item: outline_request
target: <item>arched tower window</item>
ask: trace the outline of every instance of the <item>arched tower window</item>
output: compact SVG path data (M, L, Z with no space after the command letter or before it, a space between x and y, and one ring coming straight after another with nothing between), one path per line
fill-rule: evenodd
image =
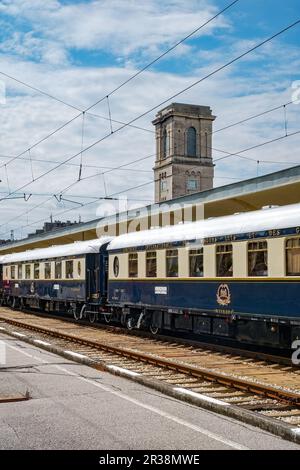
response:
M196 130L194 127L190 127L187 131L187 156L197 157L196 156Z
M162 151L163 158L166 158L170 153L170 137L169 132L168 134L166 127L163 132L163 138L162 147L163 153Z

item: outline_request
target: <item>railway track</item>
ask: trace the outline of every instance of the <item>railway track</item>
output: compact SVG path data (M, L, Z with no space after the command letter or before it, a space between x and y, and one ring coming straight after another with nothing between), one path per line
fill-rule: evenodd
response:
M75 323L62 319L39 316L5 308L0 309L0 329L12 335L33 340L38 344L48 343L62 351L67 352L75 359L87 358L95 368L114 371L125 370L133 376L137 375L145 377L149 382L158 383L180 390L185 395L199 395L217 403L223 403L237 407L242 410L249 411L284 424L300 434L300 369L291 365L276 363L276 358L265 355L264 360L260 357L246 357L239 351L226 352L210 349L208 345L188 344L175 340L174 341L138 336L125 333L121 328L97 328Z
M166 343L175 342L181 345L192 346L208 350L236 356L238 355L247 358L257 359L265 362L290 366L291 362L290 351L274 349L270 348L250 349L248 344L243 347L237 343L233 345L223 341L212 341L213 338L207 338L195 339L174 334L167 334L159 333L154 336L151 332L141 329L127 329L126 327L117 325L113 323L101 322L91 323L87 320L81 319L79 324L92 328L99 329L99 328L116 333L122 333L128 335L159 340ZM44 318L54 318L78 325L78 323L74 318L66 314L57 314L42 312L38 310L22 309L22 312ZM16 311L9 307L8 308L9 311Z

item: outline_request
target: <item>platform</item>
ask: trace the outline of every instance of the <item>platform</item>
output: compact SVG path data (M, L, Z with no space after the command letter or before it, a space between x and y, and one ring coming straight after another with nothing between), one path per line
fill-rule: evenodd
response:
M300 449L300 447L253 427L176 400L128 380L75 363L25 343L20 340L1 334L0 341L5 341L7 364L0 366L0 394L23 394L29 392L30 400L12 403L0 403L0 449L115 449L122 450L143 449L147 450L160 449L193 449L202 450L231 449L235 450L252 449Z

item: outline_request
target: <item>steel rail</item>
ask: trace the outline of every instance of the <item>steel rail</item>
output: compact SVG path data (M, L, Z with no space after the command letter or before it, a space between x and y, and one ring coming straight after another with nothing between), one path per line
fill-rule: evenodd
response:
M200 367L160 357L156 355L132 350L122 347L112 345L78 336L73 334L62 332L53 328L30 324L20 320L8 319L0 315L0 319L15 326L27 329L90 347L139 361L182 373L189 376L200 378L213 382L228 386L232 388L260 395L270 398L275 399L296 405L300 405L300 393L282 389L276 386L268 385L244 379L223 373L213 371Z
M176 342L178 345L191 346L198 348L203 348L212 352L220 352L231 355L238 356L280 365L292 366L291 358L286 356L249 349L245 348L241 348L241 344L233 345L228 345L223 343L211 342L215 337L209 338L207 341L202 338L204 337L208 338L207 335L202 335L201 340L187 338L173 334L170 335L159 333L155 335L143 329L139 330L137 329L129 330L125 327L114 324L96 322L92 323L83 319L78 322L73 317L33 310L26 308L21 311L37 317L61 320L77 325L81 325L98 330L106 330L115 333L121 333L130 336L146 338L156 341L162 341L167 344ZM225 337L221 339L224 341L232 340L229 338ZM14 312L19 311L13 309L10 307L6 307Z

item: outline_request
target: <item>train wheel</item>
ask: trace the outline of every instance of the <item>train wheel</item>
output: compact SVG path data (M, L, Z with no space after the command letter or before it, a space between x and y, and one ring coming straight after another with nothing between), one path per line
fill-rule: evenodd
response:
M96 312L89 312L89 321L92 325L96 320Z
M149 329L150 331L153 335L157 335L159 332L159 327L153 326L154 325L150 325Z
M126 326L128 330L133 330L133 329L135 325L134 319L131 317L127 317L126 322Z
M103 315L104 317L105 322L109 324L111 321L111 315L107 315L105 314Z
M84 304L79 312L76 305L72 309L73 316L76 321L78 321L83 318L82 317L86 308L86 307Z

